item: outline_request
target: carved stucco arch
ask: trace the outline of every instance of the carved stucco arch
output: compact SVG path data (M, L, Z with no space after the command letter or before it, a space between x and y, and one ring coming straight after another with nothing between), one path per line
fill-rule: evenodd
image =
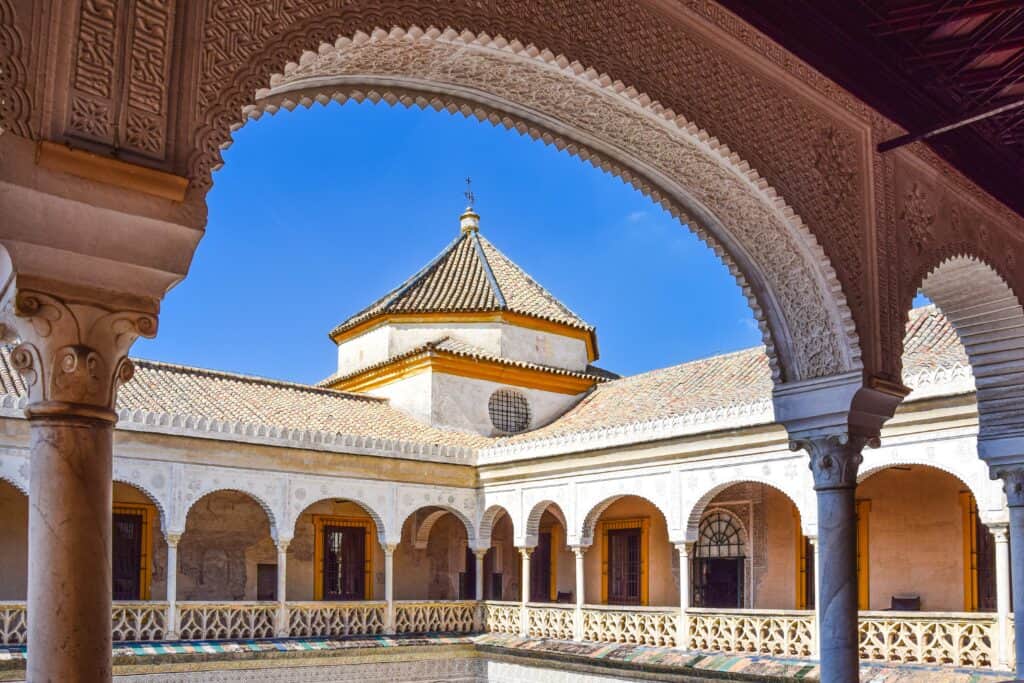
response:
M821 247L802 220L749 164L698 126L638 91L569 59L534 46L485 35L415 28L359 33L303 54L257 94L256 104L245 108L244 116L257 119L263 112L353 98L448 110L504 126L556 146L621 177L688 224L723 260L740 285L759 323L776 381L790 381L840 374L861 368L860 346L840 284Z
M391 540L396 543L400 542L402 530L407 522L422 509L427 508L436 508L445 513L450 513L460 521L465 529L467 537L467 543L470 548L476 547L477 539L473 523L467 516L455 507L436 503L428 503L406 513L395 526L399 538ZM413 540L414 542L417 529L413 527ZM431 526L437 521L438 517L431 524Z
M716 512L720 513L728 517L735 525L739 532L744 552L745 557L751 549L751 535L746 525L740 517L733 511L723 507L709 507L704 510L701 516L700 522L707 516ZM699 522L698 524L698 533L692 540L695 544L699 539Z
M262 496L255 492L242 487L220 486L214 486L207 489L203 489L196 493L195 497L190 499L181 511L181 517L174 529L168 529L168 533L184 533L187 524L188 514L195 505L208 496L218 493L227 492L240 493L250 498L262 508L268 519L270 535L277 542L280 530L279 517L273 509Z
M794 505L800 516L801 527L805 536L817 536L817 523L815 503L813 496L805 496L800 493L813 493L809 486L810 482L809 475L806 482L788 482L773 478L747 474L716 483L705 491L689 506L685 518L685 542L696 542L699 534L700 522L709 510L712 500L723 491L738 484L749 483L761 484L770 487L784 495ZM807 483L806 489L801 488L801 483Z
M672 527L667 509L646 496L636 493L621 493L605 498L590 508L583 520L580 531L579 546L589 546L593 544L596 526L600 518L608 508L621 499L630 496L641 499L650 505L661 514L666 523L670 542L674 542L672 538ZM576 545L571 541L570 544Z
M937 305L953 327L969 359L975 384L979 419L979 450L982 457L994 465L1003 457L1021 456L1024 445L1024 307L1006 279L989 260L978 256L965 243L954 243L941 250L919 276L920 290Z
M478 548L485 549L491 547L492 541L493 529L494 525L502 515L508 516L513 533L513 538L515 534L515 520L506 508L502 505L498 504L488 506L481 518L478 535Z
M858 486L870 477L888 468L902 466L916 466L927 467L943 472L956 479L972 493L978 505L978 514L981 521L986 524L1008 524L1008 511L1000 482L992 481L987 475L987 468L981 462L981 472L967 458L948 458L942 459L925 457L921 450L898 449L895 453L891 452L879 457L869 457L875 453L869 450L858 474L857 480Z
M300 508L296 509L294 513L289 516L285 523L284 527L288 532L287 536L283 536L283 532L279 532L278 537L289 539L294 538L296 527L300 518L309 508L323 501L342 501L355 504L373 520L376 530L378 544L386 545L388 527L380 513L372 506L363 500L352 496L350 492L335 494L323 494L318 498L308 503L302 503Z
M168 526L169 515L168 512L168 502L163 499L154 489L139 481L129 476L124 475L120 475L115 472L112 481L132 488L145 495L157 509L160 520L161 531L165 536L169 533Z
M540 501L533 505L528 514L525 522L524 537L522 545L526 547L534 547L538 544L539 527L541 519L545 511L549 511L568 533L569 526L567 525L566 518L561 506L554 500L546 499Z

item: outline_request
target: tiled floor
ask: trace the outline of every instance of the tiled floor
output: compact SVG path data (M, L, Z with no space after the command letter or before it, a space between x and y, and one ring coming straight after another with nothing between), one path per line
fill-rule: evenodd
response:
M520 637L502 634L485 634L476 636L425 635L419 636L364 636L345 638L272 639L268 640L125 643L115 645L114 654L119 671L136 673L150 666L156 669L170 662L201 661L206 668L238 668L242 661L247 669L258 669L264 663L280 667L285 659L298 665L305 652L312 656L357 655L362 662L368 656L401 653L395 648L416 648L416 658L431 658L423 648L435 645L461 645L467 652L473 647L479 654L549 661L554 668L572 664L605 669L611 674L628 675L632 671L714 678L794 680L817 680L818 670L816 662L809 660L688 652L668 648L621 644L582 643ZM863 665L860 680L872 683L993 683L1010 679L1008 674L998 672L912 665L895 666ZM20 668L25 655L25 647L0 647L0 661L9 675ZM126 680L141 680L134 676Z

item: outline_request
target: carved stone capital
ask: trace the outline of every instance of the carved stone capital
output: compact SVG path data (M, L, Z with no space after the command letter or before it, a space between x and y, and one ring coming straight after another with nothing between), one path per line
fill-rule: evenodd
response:
M482 561L485 557L490 548L479 548L473 551L474 555L477 559Z
M382 548L385 556L392 556L399 545L396 543L390 543L388 544L382 544Z
M292 540L291 538L278 538L276 541L276 546L279 553L286 553L289 547Z
M529 560L535 548L534 546L517 546L517 549L520 553L523 559Z
M1003 480L1003 487L1009 507L1024 507L1024 465L1018 465L1016 466L1006 466L995 470L994 475Z
M993 523L986 526L992 535L995 543L1008 543L1009 539L1009 529L1007 523Z
M674 546L681 558L689 557L692 552L693 547L694 543L692 542L675 543Z
M62 298L40 291L11 286L0 305L0 331L5 340L18 342L11 352L11 363L21 375L28 391L27 415L70 414L115 421L116 386L132 378L133 367L127 356L130 346L139 336L152 337L156 334L157 320L154 314L133 310L115 310L101 305Z
M811 455L809 464L813 477L815 490L824 490L856 487L858 470L863 458L861 452L865 445L878 446L878 437L852 436L846 433L798 439L790 441L790 450L794 451L804 449Z
M165 539L168 547L172 548L176 548L179 544L182 536L182 534L178 533L165 533Z

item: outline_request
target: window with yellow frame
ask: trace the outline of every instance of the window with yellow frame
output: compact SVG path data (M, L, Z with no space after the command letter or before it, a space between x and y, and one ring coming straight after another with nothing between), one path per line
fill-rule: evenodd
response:
M364 570L363 585L364 591L363 600L373 600L373 569L374 547L376 536L375 524L371 518L319 515L313 515L314 533L314 600L323 600L324 590L324 527L347 527L364 529Z
M601 600L603 604L608 604L609 596L609 581L611 577L609 550L609 532L630 529L638 529L640 533L639 605L648 606L649 598L648 588L649 584L649 518L639 518L637 519L609 520L599 521L597 527L597 536L601 542Z
M124 515L139 518L139 546L137 562L138 586L138 600L149 600L151 593L152 561L152 537L153 521L155 514L155 508L152 504L120 503L115 503L112 509L112 515ZM117 582L116 570L115 566L113 580ZM118 548L114 548L113 552L116 558ZM117 534L111 542L116 542Z

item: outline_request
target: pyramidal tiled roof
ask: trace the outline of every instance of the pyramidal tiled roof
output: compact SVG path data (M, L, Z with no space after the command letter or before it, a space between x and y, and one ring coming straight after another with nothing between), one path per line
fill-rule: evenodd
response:
M395 289L340 324L330 332L333 337L376 317L389 314L424 313L512 312L593 332L594 328L556 298L475 230L466 230L422 269Z

